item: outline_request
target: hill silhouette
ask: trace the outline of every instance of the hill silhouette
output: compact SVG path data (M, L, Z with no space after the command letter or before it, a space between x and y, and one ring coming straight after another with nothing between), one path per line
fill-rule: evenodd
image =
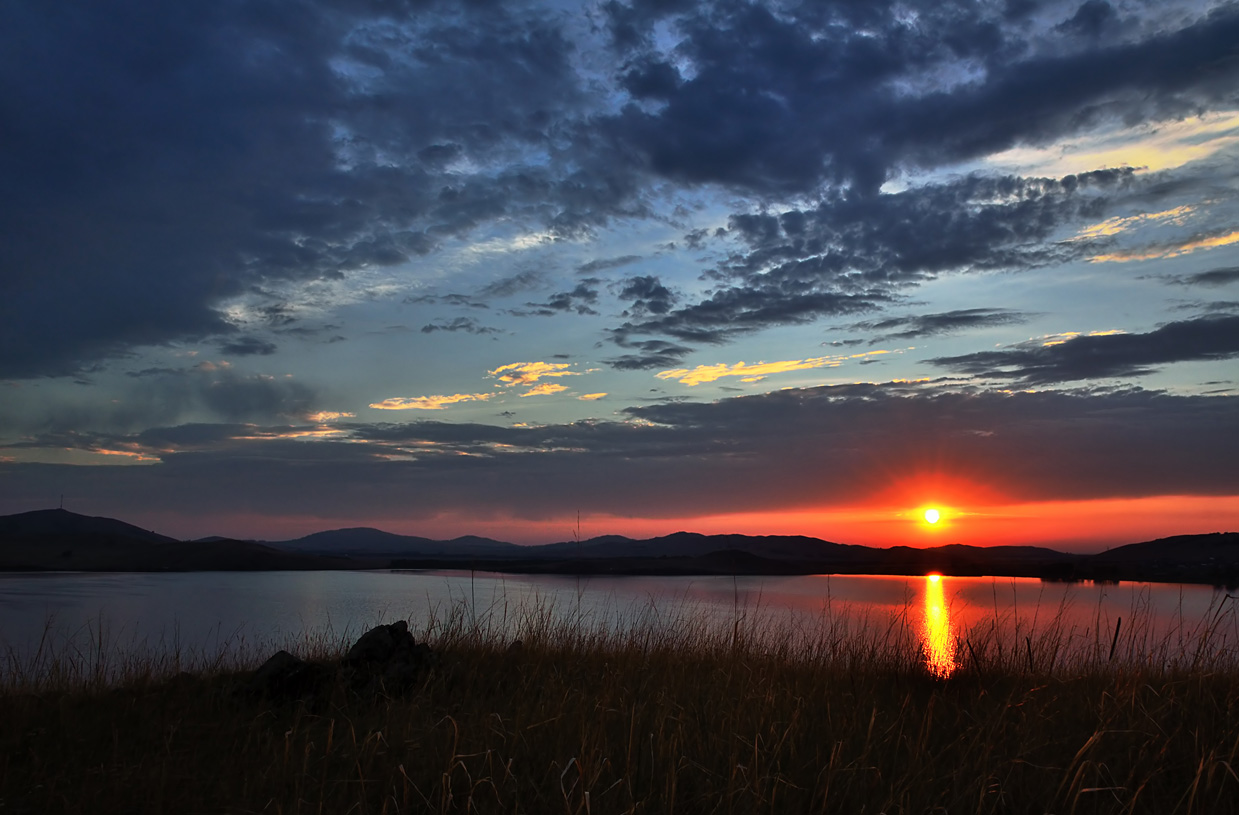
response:
M0 538L80 535L156 543L174 543L175 539L112 518L80 515L61 508L35 511L0 517Z
M924 548L900 546L880 548L834 542L806 536L705 535L686 531L641 540L613 535L527 547L473 535L443 540L396 534L368 527L329 530L282 542L239 541L215 536L186 543L118 520L55 509L0 516L0 571L88 570L109 571L166 571L388 568L411 569L459 569L560 574L884 574L916 575L934 572L947 574L1034 577L1062 580L1138 580L1239 585L1239 532L1176 536L1125 545L1094 555L1071 554L1039 546L972 546L953 544Z
M315 569L348 568L348 563L339 559L291 553L259 543L224 539L194 542L183 542L115 519L80 515L63 509L51 509L0 517L0 571L171 571Z

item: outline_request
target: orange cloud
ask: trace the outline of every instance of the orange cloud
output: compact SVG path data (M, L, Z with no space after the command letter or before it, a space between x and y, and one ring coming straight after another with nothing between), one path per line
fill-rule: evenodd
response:
M323 423L336 420L343 418L354 418L356 414L347 412L321 411L306 416L307 420L316 423Z
M452 404L470 401L486 401L493 397L493 393L480 393L476 394L437 395L417 397L391 397L380 402L369 404L370 408L382 410L441 410Z
M1111 336L1125 334L1128 332L1119 329L1102 330L1092 331L1085 334L1078 332L1063 332L1045 337L1042 343L1043 347L1047 347L1065 344L1067 342L1082 336L1094 337L1101 336Z
M601 393L595 393L579 395L576 399L583 401L597 401L608 395L605 391Z
M128 458L138 462L156 463L160 461L159 457L152 456L146 453L129 450L124 450L100 448L89 452L104 456L112 456Z
M1126 217L1116 217L1083 229L1073 240L1080 240L1113 236L1134 227L1152 222L1166 221L1177 224L1182 224L1186 216L1194 212L1194 207L1188 206L1181 206L1177 208L1156 213L1142 214Z
M521 398L532 396L549 395L567 390L566 386L553 383L545 383L532 388L525 393L521 394Z
M580 372L568 370L571 366L567 363L525 362L519 362L502 366L488 372L489 376L497 378L507 386L519 386L530 385L545 377L580 376Z
M1155 246L1140 250L1129 250L1095 256L1089 259L1092 262L1122 262L1174 258L1200 250L1214 248L1239 243L1239 229L1228 233L1196 238L1179 244Z
M278 431L256 431L252 434L232 436L234 440L262 440L295 439L335 438L345 435L347 431L342 429L316 428L317 429Z
M758 363L750 365L742 361L732 365L721 363L713 365L700 365L692 369L677 369L665 371L656 374L656 379L673 380L690 387L715 381L725 377L740 377L742 381L751 383L760 381L768 375L803 370L838 367L847 360L888 353L887 351L874 351L861 354L838 356L829 356L797 360Z

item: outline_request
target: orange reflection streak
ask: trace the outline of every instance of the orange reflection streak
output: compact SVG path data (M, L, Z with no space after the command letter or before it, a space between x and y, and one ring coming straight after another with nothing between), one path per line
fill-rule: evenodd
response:
M957 666L955 658L955 643L951 628L948 609L945 603L943 585L939 574L926 575L923 639L923 647L928 668L937 677L944 678L950 675Z

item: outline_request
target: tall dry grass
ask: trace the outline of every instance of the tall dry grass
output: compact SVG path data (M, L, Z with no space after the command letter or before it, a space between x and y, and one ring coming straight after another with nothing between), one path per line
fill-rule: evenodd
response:
M987 624L957 633L957 670L944 679L927 670L914 614L879 619L832 612L810 622L737 607L729 619L684 609L669 614L650 608L601 623L542 603L494 606L480 614L462 603L422 622L419 633L441 656L416 687L401 695L360 696L330 687L312 699L273 703L244 692L245 673L261 655L132 658L119 672L72 665L72 654L59 653L34 669L6 671L0 693L0 812L533 813L1212 813L1236 811L1239 798L1239 660L1233 602L1226 600L1194 625L1163 633L1133 617L1117 631L1072 629L1055 613L1033 626ZM320 635L301 644L302 655L322 659L338 656L346 641Z

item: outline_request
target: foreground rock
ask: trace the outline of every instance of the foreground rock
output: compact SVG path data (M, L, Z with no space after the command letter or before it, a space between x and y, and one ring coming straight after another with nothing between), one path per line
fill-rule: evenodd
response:
M416 684L424 673L438 662L438 656L424 643L417 643L405 621L377 626L363 634L352 646L343 660L328 663L305 661L282 649L256 669L247 686L252 693L277 701L310 700L321 698L337 689L364 696L397 695L406 691Z

